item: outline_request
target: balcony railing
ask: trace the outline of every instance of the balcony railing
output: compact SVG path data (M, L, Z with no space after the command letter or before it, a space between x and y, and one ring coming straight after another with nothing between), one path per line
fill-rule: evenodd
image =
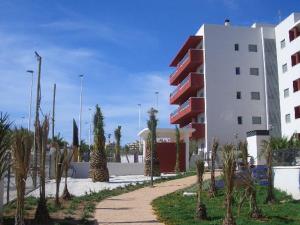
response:
M170 96L172 96L176 94L189 80L191 76L191 74L183 80L178 86L171 94Z

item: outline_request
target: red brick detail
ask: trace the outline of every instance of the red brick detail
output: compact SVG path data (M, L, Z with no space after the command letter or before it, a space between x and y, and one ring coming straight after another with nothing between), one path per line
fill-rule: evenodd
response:
M157 143L157 153L160 164L160 172L163 173L169 173L174 172L175 165L176 161L176 144L174 143ZM180 171L185 171L185 145L184 143L180 143L179 162Z

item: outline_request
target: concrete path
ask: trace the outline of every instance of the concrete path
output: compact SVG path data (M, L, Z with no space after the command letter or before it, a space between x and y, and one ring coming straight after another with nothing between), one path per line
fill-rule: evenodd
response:
M156 184L154 188L147 187L136 190L132 192L109 198L101 202L97 205L94 217L97 222L96 224L101 225L115 224L116 225L127 225L131 224L142 225L150 225L148 224L163 225L157 219L152 209L151 202L155 199L159 197L190 186L196 182L196 176L188 177L165 182L158 184ZM206 174L204 178L208 178L209 174Z

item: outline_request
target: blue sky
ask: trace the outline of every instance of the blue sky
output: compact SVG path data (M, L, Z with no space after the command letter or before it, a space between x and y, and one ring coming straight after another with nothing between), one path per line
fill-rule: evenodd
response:
M83 103L83 125L82 138L86 140L88 136L89 108L99 104L103 111L105 119L105 128L106 134L111 133L118 125L122 126L123 135L122 144L126 143L137 139L138 125L138 103L142 103L142 125L146 127L147 111L151 106L155 106L155 91L159 91L158 115L159 121L159 127L169 127L169 113L175 108L168 105L168 97L172 88L168 86L168 78L173 69L168 67L170 61L187 37L197 31L202 23L213 23L222 24L225 18L230 18L234 25L250 26L254 22L277 23L279 9L283 19L294 11L300 12L300 5L298 0L250 0L150 0L121 0L99 1L93 0L29 1L0 0L0 74L1 78L0 89L0 111L8 112L15 124L25 126L28 118L30 77L25 71L29 69L36 70L37 66L33 51L38 51L43 58L42 73L42 111L48 114L51 110L52 83L57 83L56 132L60 132L67 140L71 140L72 121L74 117L78 122L79 112L79 89L80 85L79 74L84 74Z

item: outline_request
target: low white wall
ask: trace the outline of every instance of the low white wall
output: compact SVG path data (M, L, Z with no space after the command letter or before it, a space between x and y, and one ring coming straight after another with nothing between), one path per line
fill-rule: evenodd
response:
M108 166L109 174L112 175L116 175L120 176L127 175L143 175L144 173L144 163L108 163L107 166ZM70 164L72 165L76 172L73 176L75 178L88 178L89 176L89 169L90 165L89 162L74 162Z
M278 189L286 192L291 195L295 199L299 200L300 198L300 166L280 166L278 167L273 167L274 177L274 187Z
M0 215L2 215L3 205L4 190L4 184L3 180L4 179L0 180Z

